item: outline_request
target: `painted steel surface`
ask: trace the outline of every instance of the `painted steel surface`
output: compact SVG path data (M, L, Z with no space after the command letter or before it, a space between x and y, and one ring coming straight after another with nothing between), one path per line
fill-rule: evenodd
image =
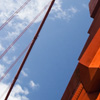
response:
M90 16L94 19L88 32L90 34L88 39L80 55L78 61L79 59L79 62L73 75L72 76L72 77L64 93L61 100L100 100L100 0L91 0L89 4Z

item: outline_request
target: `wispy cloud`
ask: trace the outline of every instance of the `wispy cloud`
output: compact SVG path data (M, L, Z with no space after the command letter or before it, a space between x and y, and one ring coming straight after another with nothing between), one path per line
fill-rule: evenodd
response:
M39 84L35 84L34 81L31 80L29 84L31 88L34 88L32 89L39 87Z
M86 9L88 10L88 5L84 3L81 5Z
M0 64L0 77L3 76L6 69L4 65Z
M28 75L23 69L21 72L24 77L27 77Z
M43 1L39 0L31 0L31 3L30 1L26 7L25 5L25 8L19 12L15 18L5 27L8 27L10 29L7 33L3 39L2 37L2 43L4 42L5 41L9 41L5 43L11 43L11 41L13 41L23 30L36 16L46 4L48 4L49 1L52 1L50 0L41 0ZM69 20L68 21L75 15L73 14L76 14L78 10L74 7L72 7L65 9L62 7L63 1L61 0L56 0L54 5L50 14L51 14L51 19L55 19L53 20L59 19ZM1 24L7 20L21 5L26 1L24 0L20 0L22 1L18 0L16 1L10 0L2 0L0 3L0 24ZM34 22L36 23L40 22L42 19L44 15L44 13ZM0 48L1 48L0 50L1 50L5 49L3 47L3 43L2 45L1 43Z
M4 46L3 48L2 44L0 44L0 52L4 51Z
M73 14L77 13L78 10L76 8L72 7L67 10Z
M12 94L13 96L20 93L26 95L30 94L29 93L29 91L25 88L26 89L22 89L22 88L18 83L14 88Z
M61 19L62 18L63 20L66 16L66 11L62 9L62 1L60 0L56 0L55 3L54 7L52 9L52 13L55 19L58 19L56 18Z
M30 100L26 97L29 93L29 91L25 88L26 89L22 89L22 87L18 84L16 85L14 86L16 87L14 87L12 92L8 99L9 100ZM8 90L9 86L9 84L1 83L0 84L0 90L3 90L1 91L0 92L0 99L3 100L4 100L5 97L7 92L4 90Z
M75 14L78 12L77 8L73 7L67 8L68 9L63 9L62 6L63 1L61 0L56 0L55 4L52 10L52 16L54 16L50 19L56 19L54 20L59 19L63 19L68 21L71 20L71 19L74 15Z
M9 58L6 56L3 57L3 62L7 63L5 64L11 64L14 60L15 62L16 57L14 55L13 57L10 61Z

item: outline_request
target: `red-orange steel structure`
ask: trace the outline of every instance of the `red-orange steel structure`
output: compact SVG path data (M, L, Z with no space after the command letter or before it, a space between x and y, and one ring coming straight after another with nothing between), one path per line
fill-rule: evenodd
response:
M94 19L88 32L89 34L88 40L87 41L78 60L79 60L79 62L69 83L61 99L62 100L100 100L100 0L90 0L89 7L90 12L90 16Z
M15 84L17 80L24 65L30 53L32 48L35 43L38 36L45 22L52 7L55 1L56 0L52 0L52 1L43 19L34 37L27 52L23 60L17 73L16 74L14 79L8 92L5 98L5 100L7 100Z

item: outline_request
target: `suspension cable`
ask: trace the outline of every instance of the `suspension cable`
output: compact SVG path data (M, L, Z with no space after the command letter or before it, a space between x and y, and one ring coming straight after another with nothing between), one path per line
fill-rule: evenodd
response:
M14 13L11 17L10 17L0 26L0 30L1 30L14 18L26 5L32 0L28 0L15 12Z
M12 42L4 52L0 55L0 60L9 50L21 37L26 31L36 20L45 10L48 6L50 4L48 3L41 11L31 22L22 32L16 39Z
M29 48L22 62L18 71L17 72L13 81L7 94L5 98L5 100L7 100L15 84L17 80L24 65L32 49L32 48L34 45L41 30L45 22L52 7L55 1L56 0L52 0L52 1L43 19L35 35Z

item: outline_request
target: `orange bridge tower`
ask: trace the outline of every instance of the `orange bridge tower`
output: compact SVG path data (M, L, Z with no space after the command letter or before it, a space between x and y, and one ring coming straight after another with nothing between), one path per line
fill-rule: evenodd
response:
M63 95L61 100L100 100L100 0L90 0L89 6L90 14L90 15L93 19L93 21L88 32L89 34L88 40L87 41L80 55L78 61L79 59L79 62L77 66L75 71L74 72L70 81Z

